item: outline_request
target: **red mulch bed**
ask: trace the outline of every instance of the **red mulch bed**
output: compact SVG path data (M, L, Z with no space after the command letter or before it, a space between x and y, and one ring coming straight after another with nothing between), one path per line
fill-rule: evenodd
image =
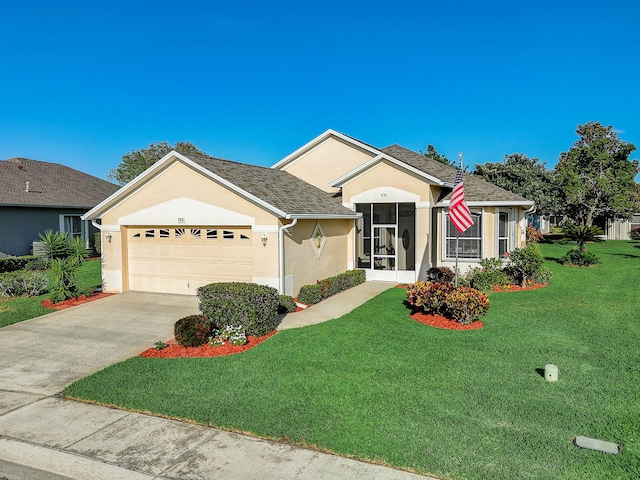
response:
M57 310L61 310L93 301L102 298L104 298L115 294L111 293L100 292L88 296L82 295L76 298L66 300L54 304L50 299L47 299L42 302L41 303L43 307Z
M438 328L453 330L476 330L484 327L484 323L477 320L468 325L462 324L456 321L448 319L443 316L435 314L427 314L420 312L409 315L412 319L421 323Z
M496 284L492 290L495 292L508 292L517 291L534 290L545 287L549 285L548 283L540 284L536 283L537 284L522 287L518 285L510 285L506 288L502 288Z
M245 345L239 346L234 346L228 343L222 346L213 347L208 344L198 347L183 347L175 343L172 339L164 349L158 350L152 347L139 354L140 357L155 358L191 358L214 357L241 353L257 345L277 333L277 330L261 337L247 336L248 341Z

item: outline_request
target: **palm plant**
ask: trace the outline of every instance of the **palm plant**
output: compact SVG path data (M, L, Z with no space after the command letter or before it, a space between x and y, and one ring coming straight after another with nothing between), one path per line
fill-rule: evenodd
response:
M568 224L562 228L564 237L577 243L580 252L584 252L587 243L596 242L603 242L604 240L602 237L603 233L602 228L595 226L573 224Z
M55 232L51 230L47 230L42 234L38 234L43 244L43 250L44 252L43 257L49 262L53 259L57 258L58 259L69 257L70 250L69 246L71 237L66 233Z

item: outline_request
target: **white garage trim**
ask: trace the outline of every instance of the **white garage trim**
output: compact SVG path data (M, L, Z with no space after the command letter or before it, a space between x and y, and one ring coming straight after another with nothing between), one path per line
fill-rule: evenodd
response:
M254 225L256 220L252 217L192 199L181 197L149 207L121 217L117 220L120 225L183 225L193 226L206 225L214 218L218 225L241 226Z

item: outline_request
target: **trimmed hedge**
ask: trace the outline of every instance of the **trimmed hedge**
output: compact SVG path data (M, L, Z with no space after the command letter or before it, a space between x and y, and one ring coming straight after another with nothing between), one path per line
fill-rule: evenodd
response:
M298 296L298 301L305 304L310 305L318 303L323 299L323 290L321 284L311 284L309 285L305 285L301 287Z
M292 313L297 310L297 306L292 296L286 295L279 295L278 314Z
M186 317L182 318L175 322L174 327L174 334L176 342L183 347L197 347L205 344L211 335L211 325L207 317L203 315L191 315Z
M360 284L366 282L366 272L363 270L350 270L343 273L317 281L316 285L305 285L301 287L298 296L299 301L306 304L315 304L324 299Z
M38 258L37 256L31 255L26 256L10 257L4 258L0 258L0 273L11 272L21 270L23 270L28 263Z
M210 321L214 330L221 330L228 326L243 326L246 334L258 337L269 333L276 329L278 323L277 314L279 302L279 295L275 288L253 283L229 282L208 284L197 289L200 310Z

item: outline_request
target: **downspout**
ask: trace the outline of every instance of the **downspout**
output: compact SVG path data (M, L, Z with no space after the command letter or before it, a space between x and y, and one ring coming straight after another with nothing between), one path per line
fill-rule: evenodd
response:
M285 269L284 246L284 231L289 229L296 225L299 219L294 218L292 222L279 228L279 293L284 295L285 289Z

